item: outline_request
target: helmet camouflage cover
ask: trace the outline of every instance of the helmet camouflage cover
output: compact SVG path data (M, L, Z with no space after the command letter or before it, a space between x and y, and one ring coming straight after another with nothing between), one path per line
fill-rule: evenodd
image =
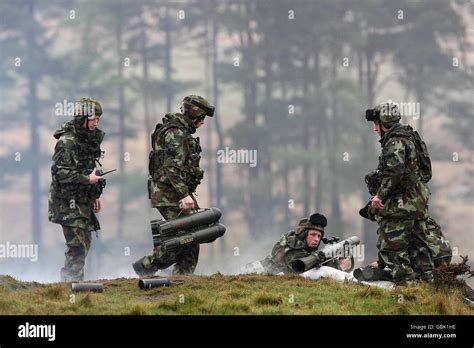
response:
M95 116L99 116L99 118L102 114L102 108L100 103L96 100L92 98L88 97L82 97L75 105L75 111L74 116L77 117L87 117L91 119Z
M399 109L397 105L393 103L388 102L386 103L379 104L372 109L366 109L366 118L368 122L379 121L386 125L391 125L400 121L401 117Z
M299 222L298 227L296 233L296 235L305 237L306 236L306 232L310 230L316 230L321 232L321 239L324 235L324 229L327 225L327 220L325 216L321 214L317 213L316 213L307 218L303 219Z
M215 107L209 103L206 99L200 96L196 95L187 95L183 100L180 106L180 109L183 114L187 114L192 119L205 116L214 117L214 111Z

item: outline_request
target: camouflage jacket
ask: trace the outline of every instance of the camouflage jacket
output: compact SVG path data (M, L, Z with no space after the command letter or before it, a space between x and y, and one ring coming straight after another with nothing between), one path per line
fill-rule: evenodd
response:
M426 182L422 182L417 161L417 156L415 144L411 138L406 136L409 127L400 124L396 124L388 130L381 139L382 152L379 158L379 164L377 169L380 174L380 186L377 192L385 207L376 213L376 218L391 218L424 220L428 215L428 203L430 192Z
M285 274L292 273L297 273L291 266L294 260L308 256L317 249L309 248L305 241L297 236L294 231L291 231L281 236L280 240L274 246L272 250L271 256L269 256L261 262L263 266L268 273L275 274L282 272ZM339 269L338 261L332 261L323 265Z
M194 192L203 178L203 172L200 167L200 154L202 150L200 146L199 139L192 136L196 129L192 121L188 118L178 113L173 114L167 114L163 120L163 125L158 125L153 137L153 148L150 153L149 174L150 175L148 184L149 196L153 207L178 206L180 200L185 197Z
M80 227L91 231L100 229L99 223L92 210L97 194L96 185L90 185L88 176L95 166L95 162L101 155L100 145L106 133L98 129L90 131L80 126L73 120L66 123L54 133L54 137L58 139L52 159L53 163L51 168L52 180L50 188L48 213L50 221L62 225Z

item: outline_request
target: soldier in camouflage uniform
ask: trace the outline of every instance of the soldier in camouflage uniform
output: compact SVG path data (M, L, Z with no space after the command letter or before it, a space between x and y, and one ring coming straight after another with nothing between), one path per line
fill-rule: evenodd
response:
M281 236L280 240L274 246L272 250L271 256L267 256L261 263L266 272L272 274L277 274L282 273L287 274L296 272L292 267L293 262L297 259L303 258L318 250L320 242L324 236L324 229L327 225L327 220L324 215L316 213L309 218L301 220L296 231L291 231ZM327 266L342 270L346 270L348 259L342 259L326 263L325 266Z
M157 209L165 220L173 219L190 213L199 208L193 194L203 178L203 172L199 165L201 149L199 139L192 136L200 126L204 124L205 116L214 116L214 107L203 98L195 95L191 95L184 98L180 107L180 113L166 114L161 123L157 125L151 139L152 147L149 159L149 175L148 188L151 205ZM176 255L172 255L157 245L152 254L144 257L133 264L134 271L141 276L154 274L157 270L166 268L174 264L173 274L192 274L197 266L199 251L199 244L191 244L184 248Z
M452 250L451 245L447 238L443 235L441 228L437 222L430 216L425 220L425 222L427 229L426 231L427 235L428 247L431 252L434 267L438 267L444 264L449 265L451 261L452 257ZM417 258L420 257L417 249L410 249L410 256L413 261L412 263L418 263Z
M450 243L442 232L441 228L435 220L430 216L425 220L426 230L426 239L428 242L427 246L431 253L434 267L438 267L444 264L450 264L452 257L452 249ZM415 245L410 244L408 250L408 251L411 262L414 268L420 262L417 258L423 259L424 248L419 248ZM370 201L365 207L360 210L360 215L372 221L376 221L375 217L378 209L374 209L371 205ZM380 259L372 264L373 267L378 267L383 268L387 265ZM376 247L379 249L381 240L379 239Z
M57 141L52 159L53 163L51 169L52 179L49 196L49 220L62 226L67 248L65 255L65 263L60 273L61 281L83 281L85 259L90 248L93 231L99 230L100 226L95 214L101 210L101 202L99 197L103 187L100 181L101 177L96 175L96 163L102 154L100 145L106 133L97 128L102 111L100 103L92 98L82 98L76 105L74 119L64 124L53 134Z
M430 192L427 183L431 178L431 166L425 143L421 139L418 134L409 126L398 123L401 118L397 106L386 102L368 110L366 114L367 120L374 122L374 129L381 137L382 152L379 158L379 164L377 170L365 178L371 192L374 196L369 204L361 211L361 215L376 221L379 225L377 246L379 250L379 259L377 264L379 268L387 267L392 270L391 275L394 281L399 283L417 279L432 281L433 277L432 270L434 266L434 260L448 260L450 251L449 244L442 234L436 222L428 215L428 204Z

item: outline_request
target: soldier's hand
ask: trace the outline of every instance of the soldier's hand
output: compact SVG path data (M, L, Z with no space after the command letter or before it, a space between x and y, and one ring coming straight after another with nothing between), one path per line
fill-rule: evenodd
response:
M97 198L94 204L93 212L96 213L100 212L101 208L101 202L100 198Z
M382 201L377 195L373 197L371 201L371 206L376 209L381 209L385 206L382 203Z
M101 176L97 176L96 173L96 168L94 168L92 172L89 175L89 183L91 184L95 184L102 178Z
M352 266L352 262L350 257L346 257L346 258L339 259L339 266L340 270L344 271L348 271L351 267Z
M182 208L186 210L190 209L194 209L195 206L194 201L190 195L188 195L181 200L182 204Z

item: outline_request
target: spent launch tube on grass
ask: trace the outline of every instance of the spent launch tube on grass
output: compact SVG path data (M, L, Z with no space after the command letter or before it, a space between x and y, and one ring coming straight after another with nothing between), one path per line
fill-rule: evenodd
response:
M166 278L161 278L159 279L140 279L138 284L140 289L145 290L152 289L150 288L169 286L171 285L170 280Z
M71 285L73 293L74 292L103 292L103 284L101 283L72 283Z

